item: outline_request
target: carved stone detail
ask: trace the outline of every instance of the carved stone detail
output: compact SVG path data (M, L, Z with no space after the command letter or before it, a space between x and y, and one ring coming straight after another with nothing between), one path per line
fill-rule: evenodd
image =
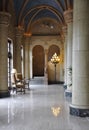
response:
M67 24L73 22L73 10L68 10L64 12L64 15L65 21Z
M65 41L65 39L67 35L67 25L64 25L62 28L63 35L62 36L63 41Z
M16 27L16 37L22 37L24 33L24 29L22 27L20 28Z
M0 12L0 24L3 24L8 26L9 24L10 19L11 15L8 13L4 12Z
M62 28L62 29L64 36L67 35L67 26L65 24Z
M68 77L67 81L67 85L70 89L72 85L72 67L68 67L70 68L67 68L67 75Z

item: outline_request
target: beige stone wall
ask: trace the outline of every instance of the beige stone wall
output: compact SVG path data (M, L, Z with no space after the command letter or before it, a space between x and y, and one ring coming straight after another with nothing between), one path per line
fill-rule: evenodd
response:
M56 45L59 46L59 49L63 43L62 42L60 38L60 36L32 36L30 42L29 43L32 49L35 45L41 45L45 48L44 49L48 48L47 49L52 45ZM9 28L8 38L10 38L13 42L13 52L14 50L13 55L13 60L14 58L13 62L14 60L13 67L17 66L14 64L16 64L15 59L16 61L15 56L15 52L16 54L15 49L16 42L15 35L15 27L16 23L15 14L13 9L13 5L9 5L8 10L8 11L11 15L11 18ZM58 81L63 80L63 73L60 73L60 68L61 70L60 65L57 65L57 79ZM52 73L51 69L49 69L49 80L53 80L54 71ZM53 71L54 69L54 66L49 63L48 64L49 68L52 68Z
M53 64L49 61L48 64L48 80L51 81L55 81L55 68ZM60 72L60 64L57 64L56 69L56 81L61 81L62 80L62 76Z
M61 57L59 58L63 58L63 53L62 52L64 50L60 48L63 48L63 44L59 36L33 36L31 37L30 46L31 50L29 51L32 51L33 47L37 45L40 45L44 47L44 49L50 49L48 48L52 45L57 45L60 49L61 52L59 52L62 54ZM61 63L57 65L56 70L56 77L57 81L64 81L63 68L64 60L63 62L59 62ZM54 66L49 60L48 65L48 80L53 81L54 81L54 77L55 71L54 70Z

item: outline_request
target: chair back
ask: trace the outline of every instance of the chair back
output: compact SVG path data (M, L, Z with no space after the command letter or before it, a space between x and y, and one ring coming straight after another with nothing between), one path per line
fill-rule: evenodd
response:
M14 73L12 73L11 76L11 82L12 84L16 84L16 77Z
M17 77L19 80L23 80L22 73L17 73Z

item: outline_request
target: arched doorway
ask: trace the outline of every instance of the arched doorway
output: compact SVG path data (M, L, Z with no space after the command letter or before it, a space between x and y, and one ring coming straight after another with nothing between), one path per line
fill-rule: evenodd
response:
M36 76L44 76L44 48L40 45L36 45L33 49L33 77Z

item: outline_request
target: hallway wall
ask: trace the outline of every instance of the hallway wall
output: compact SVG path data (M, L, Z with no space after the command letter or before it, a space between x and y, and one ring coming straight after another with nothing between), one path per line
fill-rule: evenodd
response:
M51 45L57 45L59 47L60 51L60 59L64 58L62 56L63 44L59 36L32 36L30 42L30 46L31 50L30 51L32 51L32 48L33 50L34 46L39 45L43 46L44 50L47 49L48 50ZM64 80L63 69L64 69L63 65L64 66L62 62L61 61L59 65L57 65L56 72L57 77L56 77L58 82L61 82L59 81L63 82ZM52 64L49 60L48 65L48 80L53 82L54 80L54 65L52 65Z

